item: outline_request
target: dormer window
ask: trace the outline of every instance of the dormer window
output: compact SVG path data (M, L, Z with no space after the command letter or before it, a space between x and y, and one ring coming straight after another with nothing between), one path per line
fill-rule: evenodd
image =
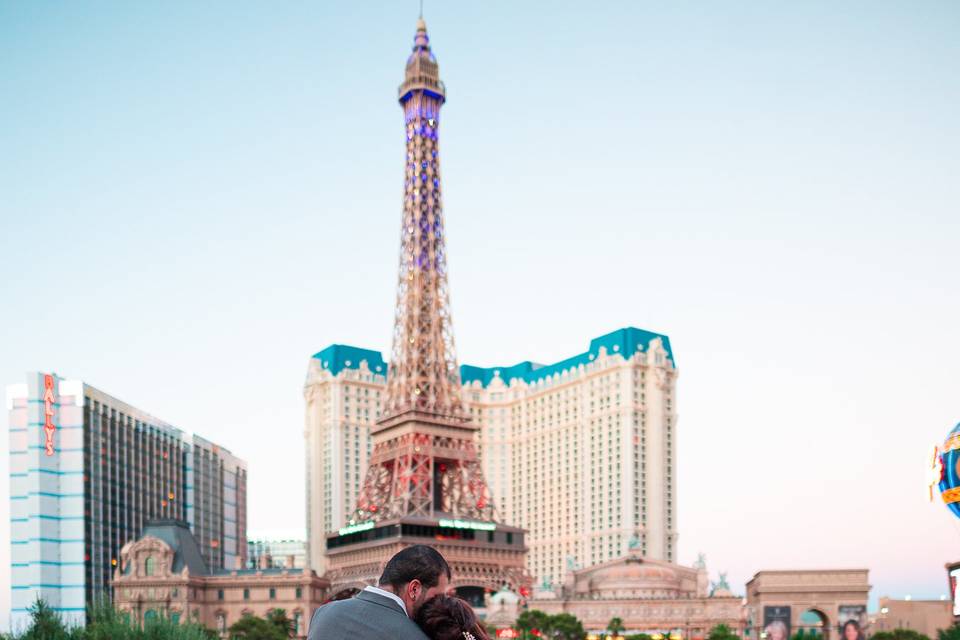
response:
M145 576L153 576L155 567L155 561L152 556L148 556L145 561L144 566L144 570Z

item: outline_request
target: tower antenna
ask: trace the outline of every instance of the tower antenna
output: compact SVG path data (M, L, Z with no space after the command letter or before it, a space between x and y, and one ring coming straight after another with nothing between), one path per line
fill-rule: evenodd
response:
M420 0L419 5L420 8L419 13L419 18L422 19L423 17L423 0Z

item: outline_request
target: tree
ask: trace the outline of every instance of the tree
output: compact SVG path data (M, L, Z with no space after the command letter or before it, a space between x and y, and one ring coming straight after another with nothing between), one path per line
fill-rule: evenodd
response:
M534 632L539 633L543 632L547 629L548 623L550 617L544 612L537 610L529 610L521 612L515 624L516 628L521 631L523 639L526 639L534 636Z
M585 640L586 634L581 622L574 616L568 613L561 613L548 617L546 627L547 635L558 640Z
M294 621L288 617L285 610L280 608L276 608L269 611L267 615L266 620L275 627L281 634L283 638L292 638L296 635L296 630Z
M652 638L649 634L643 633L636 634L632 634L627 636L627 640L652 640Z
M937 640L960 640L960 624L955 624L945 629L941 629L937 631Z
M621 634L625 629L622 619L619 617L613 617L609 622L606 630L613 636L617 636Z
M726 624L720 624L713 627L708 634L707 639L710 640L741 640Z
M57 613L41 599L37 598L35 602L29 609L31 616L31 624L21 640L68 640L70 635Z
M287 636L284 636L278 628L266 620L252 615L245 615L238 621L229 627L229 636L237 640L286 640Z
M895 629L890 631L880 631L873 634L872 633L871 640L930 640L927 636L916 631L908 629Z

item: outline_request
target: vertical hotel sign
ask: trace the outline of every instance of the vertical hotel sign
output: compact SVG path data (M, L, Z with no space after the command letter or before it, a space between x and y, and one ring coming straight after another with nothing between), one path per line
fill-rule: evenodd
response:
M55 399L54 392L54 377L50 374L44 374L44 392L43 396L44 408L44 418L45 452L47 456L54 456L54 435L56 428L53 420Z

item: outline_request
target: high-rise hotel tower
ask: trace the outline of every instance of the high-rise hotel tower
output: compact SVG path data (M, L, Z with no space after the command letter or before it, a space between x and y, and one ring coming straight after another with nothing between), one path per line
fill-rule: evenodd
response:
M8 385L6 402L9 416L11 549L11 623L16 630L28 622L28 609L39 596L71 623L83 623L86 607L111 594L111 580L125 543L140 537L145 521L161 517L187 521L199 543L204 562L211 568L234 568L246 561L246 464L222 447L182 431L79 380L66 380L52 373L30 373L26 383Z
M633 544L648 558L677 562L677 443L676 368L669 337L634 328L624 328L591 340L586 351L549 365L525 361L511 366L482 368L468 365L461 366L462 399L480 428L478 443L487 482L493 498L505 519L527 529L528 568L538 582L559 582L570 566L584 567L621 556ZM351 517L370 453L370 428L379 416L379 402L385 386L385 368L380 352L335 344L310 358L305 393L308 442L313 448L308 460L308 540L344 526ZM323 554L310 547L311 560L322 569Z
M407 123L406 192L394 351L390 368L378 351L335 343L310 358L305 386L306 415L308 559L320 574L327 570L327 534L357 521L357 506L367 506L363 485L368 468L382 468L383 455L373 455L374 433L403 407L428 400L444 412L468 415L472 439L480 456L488 490L501 520L527 529L527 568L541 582L560 582L568 569L606 561L634 548L651 558L676 562L676 368L668 337L629 327L591 340L587 351L547 366L526 361L509 367L456 367L447 297L437 138L440 106L445 94L424 26L420 23L400 94ZM424 274L439 278L424 290ZM435 274L424 270L430 263L439 267Z

